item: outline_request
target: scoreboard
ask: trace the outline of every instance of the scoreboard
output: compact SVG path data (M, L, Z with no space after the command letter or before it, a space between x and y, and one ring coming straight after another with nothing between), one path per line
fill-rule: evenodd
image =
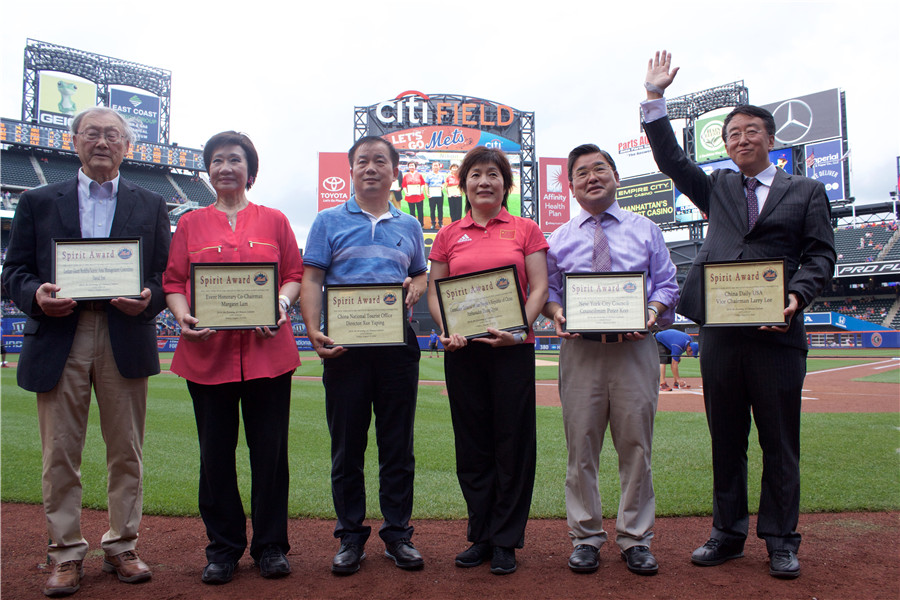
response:
M75 152L71 131L66 129L34 124L3 118L0 121L0 143L15 144ZM201 150L144 142L137 142L131 146L131 151L125 155L125 159L131 161L191 170L205 170Z

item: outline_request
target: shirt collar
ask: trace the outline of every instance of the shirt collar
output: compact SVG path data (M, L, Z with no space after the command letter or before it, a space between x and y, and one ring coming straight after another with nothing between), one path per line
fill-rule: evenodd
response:
M346 201L345 205L347 210L352 213L357 213L364 214L363 211L356 200L354 194L350 199ZM403 213L400 211L389 202L388 207L391 216L395 218L400 217Z
M84 173L82 168L79 168L77 176L79 196L86 199L91 197L91 190L90 188L92 183L103 186L107 184L99 184L93 180ZM120 177L119 173L117 176L109 182L111 185L111 198L113 199L117 198L118 188Z
M500 211L497 216L489 220L487 224L489 225L493 221L505 222L506 223L512 222L513 218L506 208L501 206ZM460 227L466 228L474 226L477 227L482 227L474 221L471 215L471 209L460 222Z
M615 201L600 215L604 214L608 215L616 221L621 223L625 210L618 205L617 201ZM583 208L581 208L580 212L576 218L579 226L580 227L592 219L594 216Z
M770 162L768 167L754 177L759 183L768 187L771 187L775 177L777 170L776 166ZM745 176L744 180L748 178Z

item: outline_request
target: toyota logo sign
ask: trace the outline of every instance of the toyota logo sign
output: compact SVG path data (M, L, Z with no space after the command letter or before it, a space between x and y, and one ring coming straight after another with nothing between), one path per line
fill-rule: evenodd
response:
M331 176L323 180L322 184L325 189L331 192L337 192L341 190L346 186L346 182L343 178L335 176Z

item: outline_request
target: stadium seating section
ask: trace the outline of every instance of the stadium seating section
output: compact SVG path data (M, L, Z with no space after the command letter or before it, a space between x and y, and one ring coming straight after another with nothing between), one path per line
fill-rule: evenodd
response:
M3 151L0 172L2 175L2 184L29 187L33 187L41 185L31 161L31 153L20 152Z
M839 263L851 263L868 262L884 259L885 249L896 236L897 227L879 223L856 228L843 228L835 230L835 243ZM894 243L889 255L900 258L900 246Z
M42 185L62 182L75 176L80 165L78 157L47 152L31 152L10 148L0 150L0 161L2 176L2 183L5 187L30 189ZM121 175L145 188L158 193L165 198L171 210L187 202L193 203L199 206L207 206L215 202L215 195L206 183L197 176L170 172L165 168L145 166L134 163L128 163L121 167ZM169 215L174 225L183 212L177 210Z

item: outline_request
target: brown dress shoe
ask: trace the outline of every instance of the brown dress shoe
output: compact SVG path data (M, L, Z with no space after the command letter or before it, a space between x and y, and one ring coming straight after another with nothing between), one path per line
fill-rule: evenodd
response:
M148 567L138 556L135 551L129 550L114 556L107 555L104 560L102 567L103 571L109 573L117 573L118 579L123 582L128 583L137 583L149 580L152 574Z
M80 580L84 575L82 560L73 560L54 564L51 574L46 583L42 593L49 597L59 597L73 594L79 590L80 586Z

